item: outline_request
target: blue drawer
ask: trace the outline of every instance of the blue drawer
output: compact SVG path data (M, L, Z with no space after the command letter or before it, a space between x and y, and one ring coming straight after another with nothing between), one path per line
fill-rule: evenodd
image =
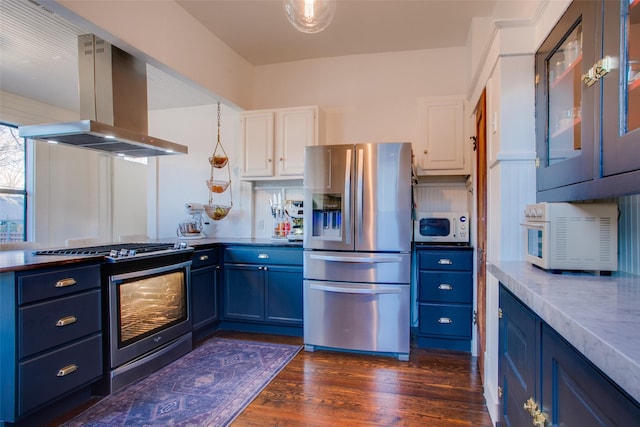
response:
M192 258L192 263L191 270L220 264L219 253L218 248L212 248L210 249L196 250Z
M93 333L101 331L100 289L41 303L34 304L20 308L18 312L19 320L19 355L21 359L42 351L52 348Z
M249 264L278 265L297 265L302 266L303 262L303 248L262 247L250 246L235 246L225 248L224 259L224 263Z
M447 271L443 272L437 271L419 271L419 288L418 292L419 301L424 302L458 303L471 304L473 292L472 285L472 272L467 272Z
M102 372L102 338L99 334L62 348L19 364L18 369L19 390L18 407L19 416L44 404L53 399L81 386L89 384L101 378Z
M420 334L445 338L471 338L471 306L460 306L441 304L419 304L419 328Z
M418 250L418 267L421 271L425 269L432 270L457 270L455 271L466 270L471 271L473 266L472 251L470 250L454 249L440 249L436 250Z
M30 274L21 274L17 276L19 291L19 304L24 304L44 299L61 296L77 292L100 287L100 264L86 266L65 268L58 268Z

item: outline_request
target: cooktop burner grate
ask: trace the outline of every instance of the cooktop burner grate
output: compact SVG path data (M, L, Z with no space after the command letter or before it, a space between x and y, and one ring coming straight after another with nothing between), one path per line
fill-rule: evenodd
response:
M99 246L72 248L63 248L57 249L39 250L34 253L38 255L109 255L112 250L119 251L123 249L128 250L135 250L138 254L145 253L149 253L166 250L170 249L174 247L174 243L122 243L124 244L105 245Z

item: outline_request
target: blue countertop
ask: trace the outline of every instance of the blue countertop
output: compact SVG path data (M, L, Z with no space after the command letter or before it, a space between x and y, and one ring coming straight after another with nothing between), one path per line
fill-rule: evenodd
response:
M574 273L552 274L537 268L525 262L489 262L488 271L604 373L608 376L636 400L640 402L640 276L616 274L610 277L586 273Z

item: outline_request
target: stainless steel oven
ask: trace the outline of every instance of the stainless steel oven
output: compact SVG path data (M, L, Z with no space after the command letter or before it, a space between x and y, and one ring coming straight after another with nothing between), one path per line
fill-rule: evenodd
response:
M155 370L191 350L192 346L191 331L191 320L189 302L190 272L190 261L155 267L108 275L109 325L109 379L111 392Z

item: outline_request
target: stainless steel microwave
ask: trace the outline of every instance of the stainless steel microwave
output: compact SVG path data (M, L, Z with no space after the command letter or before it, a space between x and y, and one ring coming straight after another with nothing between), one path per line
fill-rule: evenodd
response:
M467 212L417 212L414 224L414 242L452 243L469 243L469 217Z
M572 270L610 272L617 270L618 212L617 204L611 203L563 203L540 203L528 205L524 212L525 221L522 225L525 229L525 259L538 267L553 271Z

